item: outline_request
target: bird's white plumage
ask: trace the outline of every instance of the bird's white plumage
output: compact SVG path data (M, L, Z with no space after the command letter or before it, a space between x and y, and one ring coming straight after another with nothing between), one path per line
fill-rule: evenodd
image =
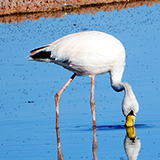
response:
M120 82L123 74L125 63L125 51L124 47L120 41L111 35L98 31L87 31L85 32L81 32L72 34L65 36L46 46L31 51L30 55L34 61L35 60L49 62L53 62L64 67L65 68L77 74L75 75L86 75L93 76L104 73L109 72L111 77L111 84L112 88L116 91L120 91L125 90L125 95L123 101L123 107L122 107L124 115L126 116L132 112L135 116L139 110L139 106L130 84L126 82Z
M51 57L55 59L56 59L57 63L72 71L73 71L79 75L93 75L102 74L111 70L115 67L120 68L118 69L124 68L125 62L125 50L123 46L119 40L112 36L108 34L102 32L96 31L87 31L89 32L84 32L72 34L64 37L50 44L46 50L51 51ZM66 63L61 63L66 60L67 60L71 63L67 66Z
M123 104L122 106L124 107L122 107L124 115L128 115L130 113L131 109L136 117L137 112L138 114L139 109L139 105L135 96L132 90L132 88L129 84L128 82L124 82L123 85L125 89L125 95L123 100Z

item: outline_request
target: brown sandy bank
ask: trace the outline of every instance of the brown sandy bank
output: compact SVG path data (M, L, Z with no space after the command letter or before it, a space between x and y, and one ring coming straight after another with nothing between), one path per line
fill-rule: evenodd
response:
M160 0L1 0L0 3L0 22L7 23L17 22L19 23L27 19L33 20L38 19L41 17L47 17L45 18L52 17L64 17L66 13L69 14L79 14L84 13L84 14L88 13L95 14L95 13L103 10L103 11L107 11L127 9L131 7L138 7L144 5L152 6L156 3L160 3Z
M0 7L0 15L12 14L17 13L29 13L34 12L55 11L66 10L75 8L79 8L83 6L99 4L105 4L113 2L118 2L127 1L129 0L1 0Z

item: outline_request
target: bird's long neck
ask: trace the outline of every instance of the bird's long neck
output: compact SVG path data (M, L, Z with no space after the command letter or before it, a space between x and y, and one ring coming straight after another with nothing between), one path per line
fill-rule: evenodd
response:
M125 96L130 96L134 97L132 96L136 97L135 96L133 92L132 88L128 82L117 82L112 84L111 82L111 85L114 90L118 92L125 90Z
M119 92L125 90L125 88L123 84L123 82L121 82L122 74L124 72L112 72L114 71L110 72L111 84L112 88L116 91Z
M111 84L111 85L114 90L118 92L123 91L125 89L122 82L118 83Z
M132 88L128 82L121 82L122 74L122 72L112 72L114 71L110 72L111 81L111 85L114 90L118 92L125 90L125 95L129 95L127 94L131 95L134 95Z
M119 80L117 76L115 80L112 76L111 81L111 85L114 90L118 92L125 90L125 93L126 97L128 95L134 95L133 91L129 83L127 82L121 82L121 80L120 78Z
M124 97L122 105L122 109L125 116L130 115L128 114L136 115L139 109L139 105L132 89L131 85L127 82L121 82L121 74L118 73L120 72L115 72L115 74L112 73L114 72L110 73L111 75L111 85L114 90L118 92L122 91L122 90L126 91L124 93Z

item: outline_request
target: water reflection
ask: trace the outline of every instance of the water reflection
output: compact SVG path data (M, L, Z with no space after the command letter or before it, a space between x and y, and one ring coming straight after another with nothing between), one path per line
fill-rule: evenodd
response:
M93 144L92 148L94 160L97 160L97 151L98 147L97 140L97 131L95 127L93 129Z
M140 140L137 136L135 127L133 126L134 127L130 127L126 128L126 135L124 140L124 144L125 152L128 158L128 160L137 160L137 156L138 157L141 146L141 144ZM98 160L97 152L98 148L97 135L97 129L95 128L93 128L93 142L92 146L93 158L94 160ZM58 160L64 160L64 158L62 152L61 144L60 139L60 135L59 128L56 129L57 137L57 142L58 156Z
M137 160L138 155L141 147L141 143L139 138L137 136L136 131L134 126L132 127L126 128L126 136L124 142L124 146L126 154L128 158L128 160Z
M61 147L60 136L59 128L56 129L57 138L57 142L58 156L58 160L64 160Z

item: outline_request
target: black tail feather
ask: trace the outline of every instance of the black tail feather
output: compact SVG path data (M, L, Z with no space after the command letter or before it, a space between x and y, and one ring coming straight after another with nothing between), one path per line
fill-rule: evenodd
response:
M41 51L36 53L32 55L29 56L32 57L34 59L50 59L51 57L51 51Z

